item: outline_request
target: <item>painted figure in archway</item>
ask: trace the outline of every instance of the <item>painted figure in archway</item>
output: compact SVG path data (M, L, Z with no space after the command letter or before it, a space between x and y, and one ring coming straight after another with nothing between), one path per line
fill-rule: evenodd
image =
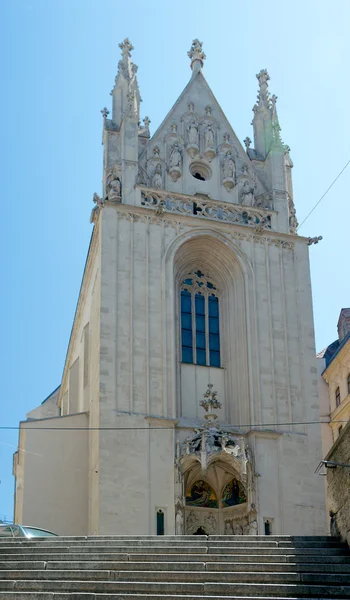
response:
M187 493L186 496L186 505L190 506L218 508L218 503L216 495L213 489L204 481L200 480L195 482Z
M222 499L222 503L223 507L227 507L232 506L243 503L247 501L246 496L245 490L242 484L236 479L232 479L225 487L223 492Z

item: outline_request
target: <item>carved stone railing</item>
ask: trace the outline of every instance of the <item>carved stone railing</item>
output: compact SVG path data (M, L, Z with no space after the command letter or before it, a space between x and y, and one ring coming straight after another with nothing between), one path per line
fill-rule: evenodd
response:
M237 204L226 203L201 197L184 195L148 188L141 187L141 205L145 207L154 209L157 214L160 215L165 212L179 215L188 216L247 226L251 227L258 231L265 230L273 230L275 214L273 210L260 209L244 206Z

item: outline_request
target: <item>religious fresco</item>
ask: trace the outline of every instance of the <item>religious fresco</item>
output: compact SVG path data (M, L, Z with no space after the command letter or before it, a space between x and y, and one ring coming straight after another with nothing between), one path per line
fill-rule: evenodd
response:
M186 495L186 506L192 506L210 508L218 508L218 502L217 497L214 491L209 484L202 480L199 480L194 483Z
M241 504L247 501L246 494L245 490L242 484L236 479L232 479L225 487L223 492L222 499L222 507L228 507L236 505Z

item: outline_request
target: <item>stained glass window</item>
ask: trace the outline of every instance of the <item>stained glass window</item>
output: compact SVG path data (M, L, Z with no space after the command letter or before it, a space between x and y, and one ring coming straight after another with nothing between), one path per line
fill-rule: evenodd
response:
M182 362L206 366L221 367L220 350L219 296L217 288L204 273L199 270L187 275L181 286L181 332Z

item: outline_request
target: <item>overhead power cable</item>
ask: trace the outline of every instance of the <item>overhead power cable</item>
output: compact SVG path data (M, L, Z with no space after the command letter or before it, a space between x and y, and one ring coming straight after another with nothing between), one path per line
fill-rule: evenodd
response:
M334 180L325 192L314 206L312 209L301 223L297 228L297 232L320 203L329 191L339 178L345 170L350 163L350 160L349 160Z

